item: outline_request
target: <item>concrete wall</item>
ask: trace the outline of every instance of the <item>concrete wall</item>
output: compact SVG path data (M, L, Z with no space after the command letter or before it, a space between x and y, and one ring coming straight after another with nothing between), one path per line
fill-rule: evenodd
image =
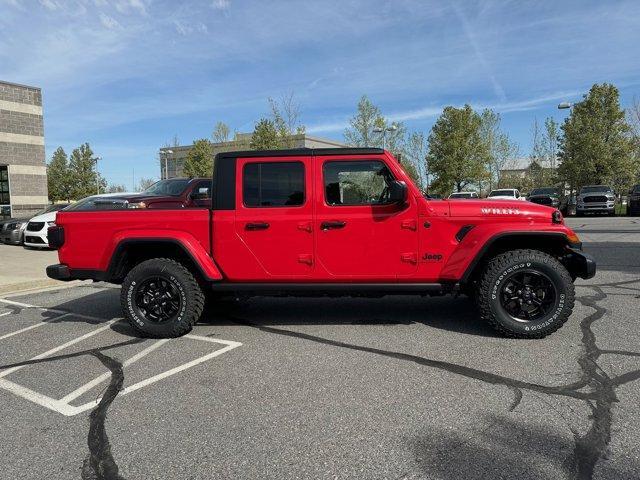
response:
M45 158L42 97L40 88L19 85L0 81L0 165L8 165L10 189L10 200L13 216L28 216L42 209L48 202L47 182Z

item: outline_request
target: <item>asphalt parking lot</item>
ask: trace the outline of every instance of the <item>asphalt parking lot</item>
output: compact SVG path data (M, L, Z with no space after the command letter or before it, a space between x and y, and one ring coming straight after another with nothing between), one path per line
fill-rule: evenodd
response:
M573 218L569 220L598 262L599 272L593 280L576 282L578 299L572 318L562 329L544 340L511 340L498 337L478 319L474 306L467 298L297 299L257 299L213 308L187 337L170 340L139 339L119 318L118 289L98 283L0 298L0 369L1 479L64 479L353 478L430 479L530 478L625 479L640 478L640 328L640 218Z

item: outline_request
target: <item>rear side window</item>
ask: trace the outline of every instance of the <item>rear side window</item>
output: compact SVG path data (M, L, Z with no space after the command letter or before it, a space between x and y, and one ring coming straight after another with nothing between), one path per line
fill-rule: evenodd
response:
M243 204L248 207L276 207L299 206L303 205L305 200L304 175L304 165L300 162L265 162L263 163L249 163L244 166L243 173Z

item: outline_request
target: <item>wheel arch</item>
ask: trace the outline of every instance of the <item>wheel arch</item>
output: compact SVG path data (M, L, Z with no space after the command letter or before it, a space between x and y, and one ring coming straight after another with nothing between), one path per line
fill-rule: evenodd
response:
M220 271L201 246L202 252L196 250L191 246L175 238L152 238L134 238L121 240L116 246L111 257L106 274L108 281L115 283L120 283L132 268L144 261L156 258L171 258L181 263L201 281L216 281L222 278ZM205 257L208 261L202 261Z
M465 270L460 280L460 284L466 284L474 281L478 273L489 259L494 257L499 254L510 250L523 249L532 249L542 251L550 254L559 259L566 255L569 245L569 241L565 233L561 232L506 232L497 234L488 239L483 245Z

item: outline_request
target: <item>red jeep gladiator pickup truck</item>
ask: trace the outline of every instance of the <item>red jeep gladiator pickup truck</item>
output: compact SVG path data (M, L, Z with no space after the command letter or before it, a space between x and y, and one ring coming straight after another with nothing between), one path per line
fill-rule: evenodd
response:
M231 152L215 156L210 208L155 210L144 209L58 212L56 225L49 230L50 244L58 249L60 264L48 266L47 275L59 280L90 279L121 284L121 303L124 315L135 329L148 336L169 337L186 334L199 319L207 296L213 299L221 295L337 295L380 296L390 294L432 295L461 292L476 298L480 316L505 336L539 339L561 327L574 309L574 279L595 276L595 261L582 251L578 236L565 225L559 210L527 202L474 200L460 202L425 199L393 155L381 149L358 148Z

